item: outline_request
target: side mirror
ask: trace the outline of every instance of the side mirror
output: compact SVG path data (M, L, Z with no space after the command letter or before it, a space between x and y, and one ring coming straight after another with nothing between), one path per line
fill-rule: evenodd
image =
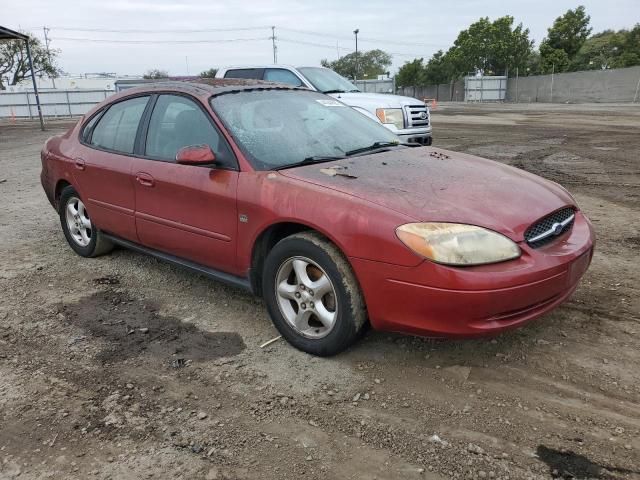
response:
M203 166L215 164L216 159L215 155L210 146L205 144L200 145L185 146L177 151L176 158L176 163L184 165L188 165Z

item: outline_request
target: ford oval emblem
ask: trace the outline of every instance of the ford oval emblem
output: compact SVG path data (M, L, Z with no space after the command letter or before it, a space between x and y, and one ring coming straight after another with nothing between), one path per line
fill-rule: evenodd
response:
M563 228L563 225L560 223L554 223L552 227L552 230L553 234L557 236L558 235L562 232Z
M420 113L420 118L423 120L427 119L427 113L423 111L423 112Z

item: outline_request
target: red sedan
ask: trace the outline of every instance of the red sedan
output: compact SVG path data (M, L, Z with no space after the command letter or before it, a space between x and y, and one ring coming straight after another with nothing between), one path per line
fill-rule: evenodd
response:
M316 92L274 84L218 81L206 83L166 83L127 90L98 105L65 134L48 140L42 152L42 186L58 214L70 248L85 258L103 254L118 245L144 252L261 295L278 330L295 347L316 355L333 355L355 342L367 322L377 329L431 336L465 337L489 334L520 326L554 308L570 296L590 264L595 239L591 225L570 194L559 185L510 166L451 151L402 143L381 125L332 98Z

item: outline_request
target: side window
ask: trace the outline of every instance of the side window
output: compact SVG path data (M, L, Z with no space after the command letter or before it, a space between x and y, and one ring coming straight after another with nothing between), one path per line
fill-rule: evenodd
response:
M235 69L229 70L225 73L224 78L230 78L253 79L262 79L264 69L257 69Z
M136 135L140 120L142 116L149 97L138 97L113 104L99 120L93 131L91 138L91 145L122 153L129 154L133 153Z
M85 142L89 142L91 132L93 128L97 122L101 117L102 112L98 112L92 117L90 121L86 123L82 132L82 140Z
M178 150L186 146L208 144L215 154L219 164L228 167L235 167L235 161L226 143L203 110L191 100L182 96L165 94L159 96L151 116L146 140L145 155L155 159L170 161L174 161Z
M301 86L304 84L302 82L295 74L288 70L282 69L265 69L264 80L269 81L282 83L294 86Z

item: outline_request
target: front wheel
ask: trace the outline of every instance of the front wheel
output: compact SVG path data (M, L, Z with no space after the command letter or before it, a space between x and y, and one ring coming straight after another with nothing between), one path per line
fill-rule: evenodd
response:
M315 232L304 232L282 239L268 254L263 273L263 290L268 309L275 326L286 340L301 351L320 356L329 356L341 352L357 340L366 322L366 308L357 280L346 259L336 246Z

